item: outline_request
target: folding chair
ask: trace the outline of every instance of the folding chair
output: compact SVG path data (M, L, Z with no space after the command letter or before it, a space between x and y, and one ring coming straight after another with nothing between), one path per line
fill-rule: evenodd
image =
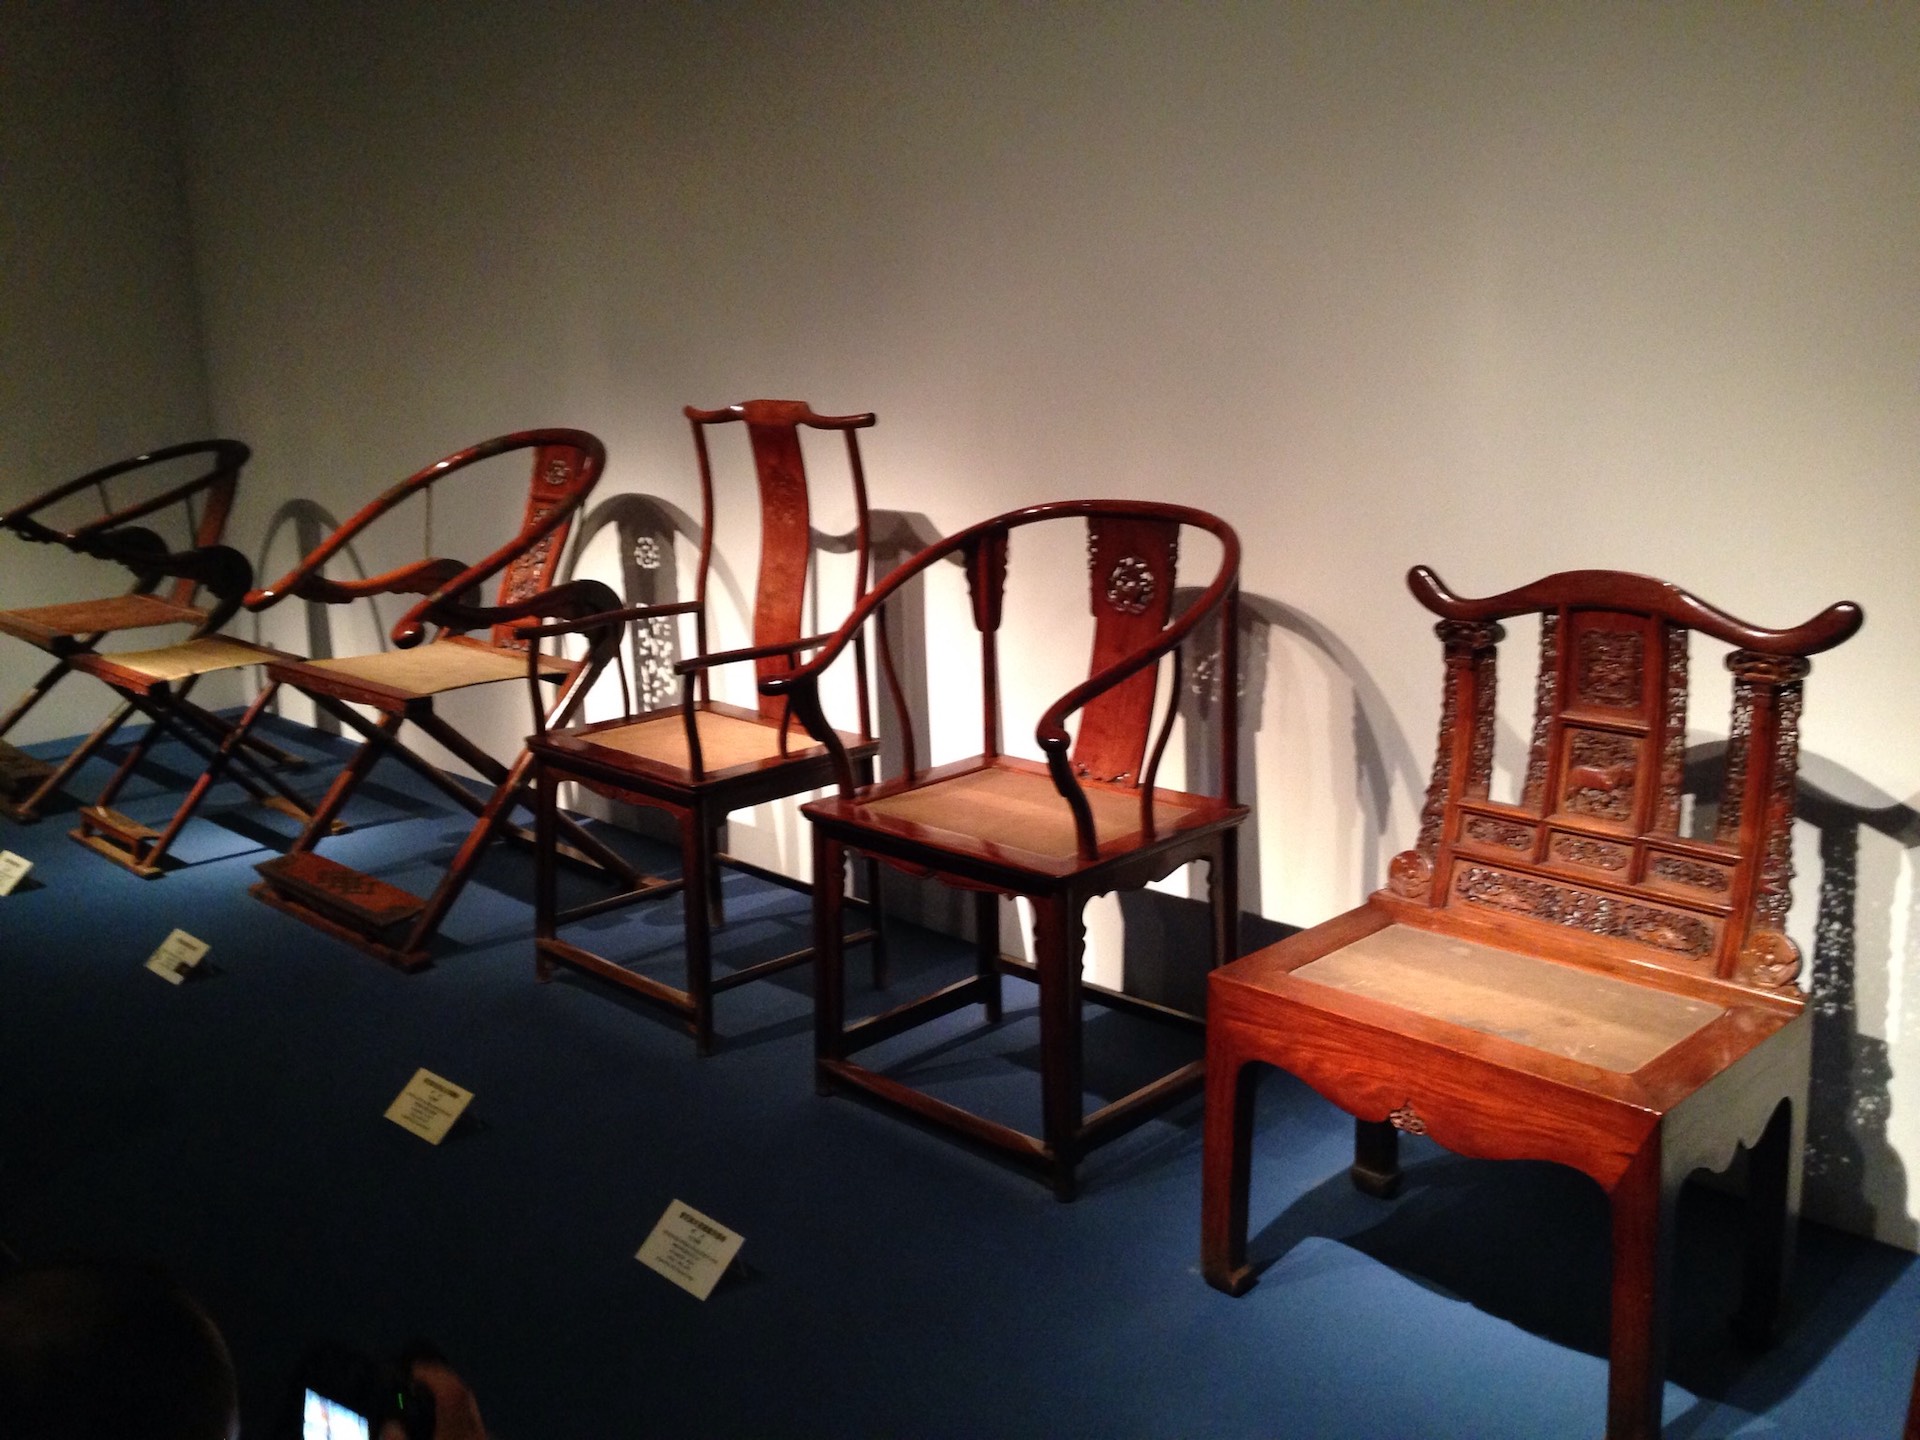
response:
M216 601L187 640L163 647L110 653L83 651L70 656L72 670L102 681L151 722L92 804L81 808L73 839L144 877L159 876L171 845L215 782L228 775L260 804L305 822L312 810L275 772L246 751L252 728L278 689L277 682L265 685L237 722L228 722L190 699L195 684L208 674L298 658L272 648L217 634L240 607L252 584L252 569L242 554L221 544L171 554L151 531L124 528L75 542L89 553L118 560L133 572L139 584L152 586L169 577L194 583ZM169 735L197 754L206 765L168 819L157 830L112 808L113 801L159 740Z
M605 449L597 438L579 430L545 429L498 436L414 473L362 510L278 582L247 597L256 610L289 595L332 605L391 593L422 596L392 629L393 650L342 658L275 663L269 678L291 686L365 740L333 783L287 855L261 865L254 896L401 969L427 965L436 931L524 789L528 760L525 750L504 765L434 712L435 697L452 691L525 678L529 658L521 630L544 614L576 615L618 601L598 582L549 591L574 514L602 474ZM328 562L406 498L484 460L521 450L532 450L531 489L519 528L506 543L475 564L429 557L365 579L340 581L321 574ZM434 891L425 899L317 854L315 848L378 760L390 754L477 818ZM491 783L492 793L481 797L400 742L401 727L409 722ZM585 676L587 663L549 655L537 660L537 681L560 686L550 710L562 716ZM635 884L639 872L572 821L561 822L577 850ZM461 603L470 590L498 573L502 576L496 608L481 610ZM370 707L378 718L364 718L354 706ZM461 632L487 627L485 638Z
M189 545L202 548L220 542L241 470L251 451L237 440L216 439L178 444L109 464L68 481L0 515L0 526L31 542L62 545L76 553L110 559L92 544L118 529L178 509L184 517ZM91 600L0 611L0 633L9 634L56 658L0 721L0 812L21 823L32 823L69 778L110 739L135 710L122 703L55 766L25 753L3 738L73 670L73 657L92 651L109 635L152 627L202 624L208 612L197 602L198 579L182 575L164 596L156 592L163 577L137 578L130 592ZM210 468L196 477L116 507L109 482L195 456L206 456ZM99 514L70 529L60 529L45 518L89 491L98 499ZM283 765L299 765L299 758L254 739L249 746Z
M853 494L855 555L851 602L857 605L867 589L868 512L856 431L873 425L874 415L821 416L803 402L756 400L718 410L687 409L699 461L702 503L701 547L693 602L641 606L529 633L544 636L627 624L670 625L677 614L693 616L697 654L677 664L681 702L651 708L626 705L620 717L568 728L549 728L536 708L536 734L529 740L538 784L540 828L536 898L537 970L543 980L564 963L636 992L682 1019L703 1055L713 1047L713 994L807 962L811 947L742 967L716 979L711 972L711 928L723 919L718 867L722 862L789 886L795 882L723 853L718 836L731 811L831 785L836 775L827 746L810 742L794 723L785 702L761 696L753 709L712 699L709 676L717 667L752 662L757 678L786 672L798 654L824 637L802 638L802 620L813 556L809 487L798 428L842 433L845 439ZM564 778L626 803L666 811L678 822L683 878L647 881L633 890L562 912L557 905L554 832L558 784ZM755 462L761 513L759 565L750 648L707 652L707 595L715 532L715 504L706 433L711 426L744 422ZM559 925L624 905L681 892L685 894L686 988L671 987L557 936ZM879 741L872 738L863 653L857 663L858 733L837 736L860 776L870 781ZM877 928L850 938L875 940L876 977L884 963Z

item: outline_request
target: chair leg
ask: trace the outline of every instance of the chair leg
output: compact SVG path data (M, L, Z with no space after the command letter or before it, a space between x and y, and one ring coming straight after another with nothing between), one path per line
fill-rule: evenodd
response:
M330 834L332 825L348 799L385 751L390 748L404 720L399 714L383 714L377 724L370 724L344 706L330 701L321 704L322 709L351 721L355 728L364 728L365 738L329 787L305 828L289 848L289 854L301 854L312 850L320 839Z
M1398 1162L1398 1131L1387 1121L1355 1120L1355 1161L1350 1170L1350 1177L1355 1187L1364 1193L1382 1199L1390 1198L1399 1191L1401 1174Z
M881 879L882 867L877 859L869 856L864 863L866 878L866 894L871 932L870 951L872 971L872 987L876 990L884 990L889 982L890 969L885 916L881 895Z
M711 926L714 920L716 884L714 856L715 829L697 809L680 814L680 835L684 884L686 975L686 991L692 1007L692 1026L698 1054L709 1055L713 1047L713 1014L711 952Z
M1798 1097L1788 1097L1779 1103L1758 1145L1750 1152L1747 1202L1748 1233L1741 1303L1733 1322L1736 1335L1747 1345L1761 1349L1772 1341L1795 1248L1803 1165L1804 1106Z
M1230 1043L1218 1022L1208 1042L1204 1115L1202 1198L1202 1273L1208 1284L1230 1295L1239 1296L1252 1286L1255 1277L1247 1262L1248 1199L1257 1071Z
M814 932L816 1089L823 1096L832 1090L824 1072L818 1062L845 1059L844 1029L845 1021L842 924L845 847L827 837L816 824L813 828L813 928Z
M999 1023L1003 1013L1002 980L1000 962L999 895L990 891L979 891L974 894L974 917L977 982L989 1023Z
M1230 828L1220 835L1209 864L1209 891L1213 950L1211 964L1214 969L1240 956L1239 834L1237 828Z
M501 826L508 817L524 786L532 755L524 748L489 798L399 949L402 955L424 953Z
M1070 894L1034 898L1035 956L1040 997L1043 1138L1051 1157L1055 1198L1064 1202L1074 1199L1083 1109L1083 1081L1080 1015L1084 933L1078 896Z
M270 701L277 688L277 682L269 682L260 692L238 722L229 728L161 833L142 858L146 864L157 865L180 832L195 813L207 793L232 764L238 777L239 751L254 723ZM177 732L183 735L190 726L176 722ZM161 728L156 715L155 730ZM193 718L190 712L186 717L190 723Z
M553 768L536 759L533 764L535 799L535 937L536 978L544 982L551 978L555 965L538 943L557 937L557 839L555 823L558 806L559 777Z
M1674 1211L1679 1183L1663 1174L1661 1138L1657 1130L1644 1144L1610 1193L1612 1220L1612 1266L1607 1440L1657 1440L1660 1431L1671 1292Z
M705 868L707 892L707 909L710 927L717 930L725 925L725 910L721 866L719 856L725 851L724 834L727 822L724 817L708 829L705 839Z

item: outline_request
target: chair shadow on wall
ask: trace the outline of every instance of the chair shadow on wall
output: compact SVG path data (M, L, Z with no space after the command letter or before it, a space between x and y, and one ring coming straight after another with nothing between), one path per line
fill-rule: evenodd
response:
M1488 1162L1458 1157L1425 1140L1403 1136L1405 1187L1387 1203L1357 1193L1346 1175L1347 1126L1316 1093L1289 1076L1266 1073L1255 1156L1282 1161L1338 1134L1327 1179L1311 1183L1250 1241L1250 1259L1265 1269L1307 1237L1334 1238L1406 1276L1553 1343L1600 1357L1607 1355L1610 1258L1608 1205L1600 1187L1575 1171L1543 1162ZM1803 754L1797 788L1797 817L1817 832L1820 863L1810 968L1814 1032L1802 1216L1912 1248L1920 1234L1907 1215L1907 1177L1888 1136L1891 1068L1886 1041L1862 1032L1858 983L1861 931L1890 943L1902 851L1920 850L1920 810L1875 792L1865 781L1818 755ZM1662 1433L1687 1437L1716 1419L1716 1401L1761 1414L1790 1395L1910 1262L1907 1256L1821 1228L1804 1226L1778 1346L1758 1355L1736 1346L1728 1324L1742 1256L1741 1164L1725 1178L1687 1185L1680 1201L1669 1378L1703 1398ZM1700 809L1694 828L1711 826L1727 744L1717 741L1689 747L1684 784ZM1888 958L1903 973L1901 1024L1920 1025L1920 896L1910 901L1905 952ZM1362 789L1400 771L1399 756L1375 770L1361 745ZM1503 732L1498 748L1509 753L1525 745L1522 737ZM1861 847L1868 830L1898 846Z
M1335 632L1306 613L1270 597L1243 591L1240 600L1238 793L1251 812L1241 828L1241 954L1275 942L1299 927L1265 917L1261 885L1261 816L1256 781L1256 739L1270 723L1263 704L1276 668L1276 640L1288 636L1344 680L1349 697L1347 713L1331 716L1330 732L1344 725L1351 736L1354 759L1352 812L1360 846L1359 874L1384 877L1394 788L1418 797L1427 783L1426 770L1369 670ZM1206 975L1190 958L1207 952L1208 916L1206 903L1150 889L1119 895L1125 935L1122 962L1123 985L1130 992L1195 1012L1205 1011ZM1206 773L1208 759L1219 742L1219 676L1207 668L1188 673L1179 698L1187 773ZM1199 592L1185 588L1176 594L1176 611ZM1209 652L1211 636L1198 636L1197 653Z

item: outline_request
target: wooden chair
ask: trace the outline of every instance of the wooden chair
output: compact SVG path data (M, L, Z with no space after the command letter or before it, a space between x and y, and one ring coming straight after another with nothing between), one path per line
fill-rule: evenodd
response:
M239 476L251 452L239 441L218 439L173 445L95 469L0 514L0 526L31 542L62 545L80 555L113 560L95 543L136 522L179 511L192 547L214 546L221 540ZM74 669L73 657L93 651L107 636L154 627L203 625L208 613L198 601L198 578L182 574L165 595L156 593L164 576L137 573L129 592L91 600L0 611L0 630L54 657L54 662L0 720L0 737L4 737ZM54 765L28 755L0 739L0 812L22 823L32 823L74 772L108 742L135 711L124 703L113 710L88 737ZM164 489L143 498L113 497L113 483L140 472L139 480L157 476ZM63 529L45 517L70 510L81 496L98 500L98 514ZM208 469L184 481L166 484L168 464L203 456ZM280 764L299 764L296 756L255 743Z
M808 479L800 444L800 427L844 435L855 508L852 602L865 596L868 571L868 514L857 432L874 424L874 415L821 416L803 402L757 400L719 410L687 409L699 463L702 512L700 553L692 602L645 605L528 632L536 637L629 624L670 626L678 615L691 615L696 636L695 655L677 663L680 703L633 712L630 701L619 717L564 729L548 728L539 714L530 744L538 790L537 972L544 981L559 964L575 967L633 991L682 1019L703 1055L712 1050L714 994L804 963L814 952L809 948L713 976L710 929L723 921L718 866L723 862L787 885L794 882L723 853L718 834L733 810L830 786L836 775L827 745L806 742L780 700L761 697L753 709L712 699L709 676L723 665L752 662L756 678L786 673L796 655L824 638L803 635L803 617L813 552ZM682 878L648 879L625 892L564 911L558 908L554 826L561 780L575 780L598 794L673 815L680 835ZM707 602L716 510L707 429L744 422L755 462L760 500L761 538L751 646L715 654L707 650ZM559 925L633 903L684 891L686 984L683 990L641 975L557 935ZM872 738L863 654L857 665L858 732L833 734L849 766L869 780L879 743ZM852 938L877 941L877 929Z
M520 632L543 615L574 615L618 602L604 586L550 588L574 513L603 472L604 447L582 430L548 429L510 434L470 447L412 475L363 509L279 581L246 597L249 608L260 609L288 595L330 604L389 594L421 595L391 631L394 649L346 658L279 662L269 667L270 680L292 686L365 740L334 782L287 855L261 865L253 895L404 970L429 963L431 943L442 921L526 786L526 750L504 765L434 712L435 697L455 690L525 678L528 644ZM359 581L323 576L326 563L406 498L482 461L517 451L532 451L531 489L518 528L507 542L475 564L431 557ZM434 892L426 899L314 853L348 799L380 759L390 754L477 817ZM493 784L484 799L399 742L401 727L409 722ZM546 656L536 670L539 681L558 686L552 707L564 711L579 691L584 663ZM620 875L638 878L621 858L568 821L565 828L580 850ZM463 604L462 596L496 574L502 575L496 608L482 610ZM379 718L364 719L351 705L370 707ZM485 638L461 632L486 628Z
M1199 1019L1082 981L1082 911L1099 894L1142 886L1195 859L1209 862L1214 965L1232 957L1237 925L1237 826L1247 813L1234 796L1237 734L1232 704L1223 705L1216 796L1158 788L1154 778L1177 707L1170 703L1149 752L1159 664L1171 654L1173 696L1180 694L1182 645L1202 622L1218 618L1217 636L1235 634L1239 545L1233 530L1211 514L1172 505L1110 500L1047 503L999 516L933 545L891 572L808 664L762 682L763 692L790 695L797 715L835 754L839 794L804 806L814 835L817 1079L822 1092L846 1087L991 1146L1046 1174L1061 1200L1074 1197L1076 1165L1085 1153L1196 1090L1203 1075L1197 1060L1083 1117L1081 1007L1084 998L1199 1029ZM969 759L922 768L897 686L893 692L907 746L904 775L861 787L818 709L818 679L870 616L901 586L951 555L963 562L982 650L983 752ZM848 1026L840 939L842 858L850 850L975 893L976 974L936 992ZM1073 520L1086 522L1093 635L1091 676L1050 705L1035 731L1045 764L1001 752L998 655L1010 532L1033 524ZM851 1059L858 1050L976 1002L990 1024L1000 1021L1002 969L1030 974L1039 986L1043 1134L1038 1138L962 1109ZM1216 536L1223 554L1211 584L1178 616L1172 613L1178 543L1182 526ZM1030 966L999 954L999 896L1025 897L1033 904L1035 961ZM1234 694L1236 658L1229 643L1218 656L1224 696ZM1066 728L1079 715L1077 740Z
M1750 1243L1739 1326L1756 1338L1772 1328L1791 1250L1799 1195L1811 1028L1787 921L1798 735L1807 657L1843 642L1860 627L1860 609L1840 603L1790 631L1754 628L1665 583L1613 571L1566 572L1488 599L1459 599L1421 567L1408 576L1414 595L1438 616L1446 663L1438 752L1415 846L1391 862L1388 887L1359 908L1244 958L1210 976L1202 1266L1209 1284L1238 1295L1254 1281L1245 1254L1254 1060L1284 1068L1357 1117L1355 1184L1384 1196L1398 1185L1397 1132L1421 1134L1467 1156L1556 1160L1591 1175L1611 1197L1613 1250L1608 1437L1627 1440L1659 1433L1675 1195L1692 1170L1722 1167L1749 1148ZM1710 839L1681 833L1690 630L1731 645L1734 694L1725 786ZM1524 791L1518 805L1491 800L1497 621L1538 613L1542 657Z
M305 822L312 810L273 770L247 751L253 727L278 689L276 681L264 685L237 722L228 722L191 699L193 685L208 674L298 659L284 651L218 634L252 588L252 571L243 554L221 544L170 553L152 532L125 527L75 542L89 553L121 561L148 593L167 577L189 582L214 601L190 636L167 646L109 653L84 650L68 656L73 671L91 676L118 692L127 706L152 722L90 805L81 808L73 839L145 878L159 876L172 843L216 782L228 774L261 805ZM114 800L159 739L170 735L200 757L205 767L168 818L156 830L112 808Z

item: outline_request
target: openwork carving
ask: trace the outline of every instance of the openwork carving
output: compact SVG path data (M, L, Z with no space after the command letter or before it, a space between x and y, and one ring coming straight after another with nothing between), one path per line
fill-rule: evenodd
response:
M1428 1127L1423 1118L1419 1116L1409 1100L1390 1112L1387 1118L1390 1124L1396 1129L1414 1135L1427 1135Z
M1730 719L1722 797L1716 829L1716 838L1723 844L1737 844L1742 825L1753 714L1754 692L1752 685L1736 682Z
M549 458L545 466L544 477L547 484L557 487L567 486L572 477L571 466L565 458L556 456Z
M677 638L671 617L654 616L636 625L633 640L636 699L641 710L649 710L665 705L678 697L678 678L675 673Z
M1757 922L1763 929L1783 931L1791 903L1792 860L1791 838L1802 694L1799 683L1783 686L1778 693L1771 782L1766 801L1764 840L1754 907Z
M635 538L632 549L633 562L638 568L648 571L658 569L662 562L662 550L654 536L642 535Z
M1569 811L1623 824L1631 820L1638 746L1632 737L1594 731L1577 731L1571 737L1562 808Z
M1548 747L1552 717L1557 706L1559 678L1559 616L1550 613L1541 615L1539 667L1536 682L1534 719L1521 804L1536 813L1545 813L1548 763Z
M1534 833L1530 826L1489 816L1474 815L1466 820L1463 828L1467 837L1480 843L1520 851L1530 851Z
M1641 702L1644 661L1643 635L1637 631L1586 630L1579 635L1575 659L1575 694L1579 703L1614 708L1637 709Z
M1677 834L1679 830L1684 773L1689 672L1689 632L1683 627L1669 624L1663 627L1662 640L1664 651L1664 699L1659 757L1660 766L1658 800L1653 823L1655 829L1668 834Z
M1631 857L1628 847L1591 838L1561 833L1555 835L1551 843L1551 852L1556 859L1576 865L1613 872L1625 870Z
M1725 867L1674 856L1660 855L1653 858L1649 866L1650 872L1659 879L1670 883L1724 894L1730 887L1730 876Z
M1690 958L1704 958L1712 952L1714 929L1701 918L1663 907L1647 905L1573 887L1528 878L1484 866L1464 867L1455 878L1454 892L1469 902L1597 935L1627 940Z
M1141 557L1129 555L1116 561L1108 577L1105 592L1106 599L1114 609L1127 614L1143 614L1157 594L1157 583L1148 562Z
M1497 653L1491 646L1474 652L1474 713L1468 769L1464 792L1467 797L1483 799L1489 795L1495 744L1495 710L1497 675Z

